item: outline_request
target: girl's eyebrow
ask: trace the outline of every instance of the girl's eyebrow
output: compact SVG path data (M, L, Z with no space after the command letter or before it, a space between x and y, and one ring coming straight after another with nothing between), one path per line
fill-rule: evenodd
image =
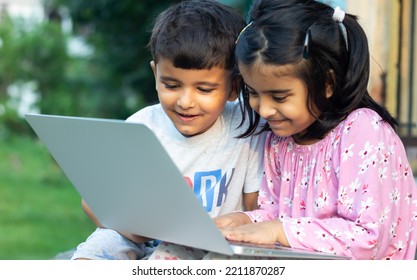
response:
M267 94L283 94L288 93L292 90L290 89L272 89L270 90L262 91L262 93ZM245 83L246 87L247 87L251 90L255 91L255 90L246 84Z
M288 93L292 90L288 89L276 89L272 90L268 90L263 93L272 94L283 94Z

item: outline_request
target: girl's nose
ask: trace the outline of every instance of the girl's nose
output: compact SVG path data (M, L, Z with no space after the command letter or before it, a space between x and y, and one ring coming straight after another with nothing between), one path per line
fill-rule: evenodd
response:
M276 114L276 110L272 105L272 104L269 99L271 98L268 96L264 96L259 98L259 108L258 106L259 115L263 118L267 119L271 117Z
M177 105L183 109L186 109L191 108L195 106L194 94L193 94L192 90L190 90L184 89L179 95L177 101Z

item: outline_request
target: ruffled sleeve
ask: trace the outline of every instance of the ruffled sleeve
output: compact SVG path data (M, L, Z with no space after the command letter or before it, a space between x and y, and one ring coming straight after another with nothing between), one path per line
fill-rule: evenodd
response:
M417 224L416 220L417 210L417 191L413 175L409 165L402 142L390 126L381 120L380 116L370 109L360 109L355 111L332 132L326 145L321 151L311 151L317 155L321 152L327 154L322 159L309 166L315 177L323 178L319 183L306 186L298 191L299 180L292 179L298 184L291 187L284 187L285 176L283 172L296 168L296 162L283 168L281 162L274 162L282 151L272 151L273 143L267 149L265 174L260 197L260 209L249 214L253 221L281 218L287 238L292 247L328 252L349 256L355 259L414 259L417 236ZM287 196L291 201L290 206L279 205L286 199L281 196ZM267 139L274 140L273 136Z

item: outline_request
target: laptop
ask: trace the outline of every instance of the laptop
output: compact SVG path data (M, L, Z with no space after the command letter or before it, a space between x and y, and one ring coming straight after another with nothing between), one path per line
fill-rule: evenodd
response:
M224 237L199 201L179 170L153 132L145 125L117 120L37 114L26 114L26 119L80 195L87 203L104 227L120 231L130 232L147 237L227 255L265 256L292 259L342 259L346 257L323 253L292 249L278 245L264 246L228 242Z

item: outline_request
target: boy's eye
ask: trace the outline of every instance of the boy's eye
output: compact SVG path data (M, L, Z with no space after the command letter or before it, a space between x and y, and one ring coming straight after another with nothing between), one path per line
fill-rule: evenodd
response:
M168 89L175 89L179 87L179 85L177 84L172 84L164 83L164 86Z

